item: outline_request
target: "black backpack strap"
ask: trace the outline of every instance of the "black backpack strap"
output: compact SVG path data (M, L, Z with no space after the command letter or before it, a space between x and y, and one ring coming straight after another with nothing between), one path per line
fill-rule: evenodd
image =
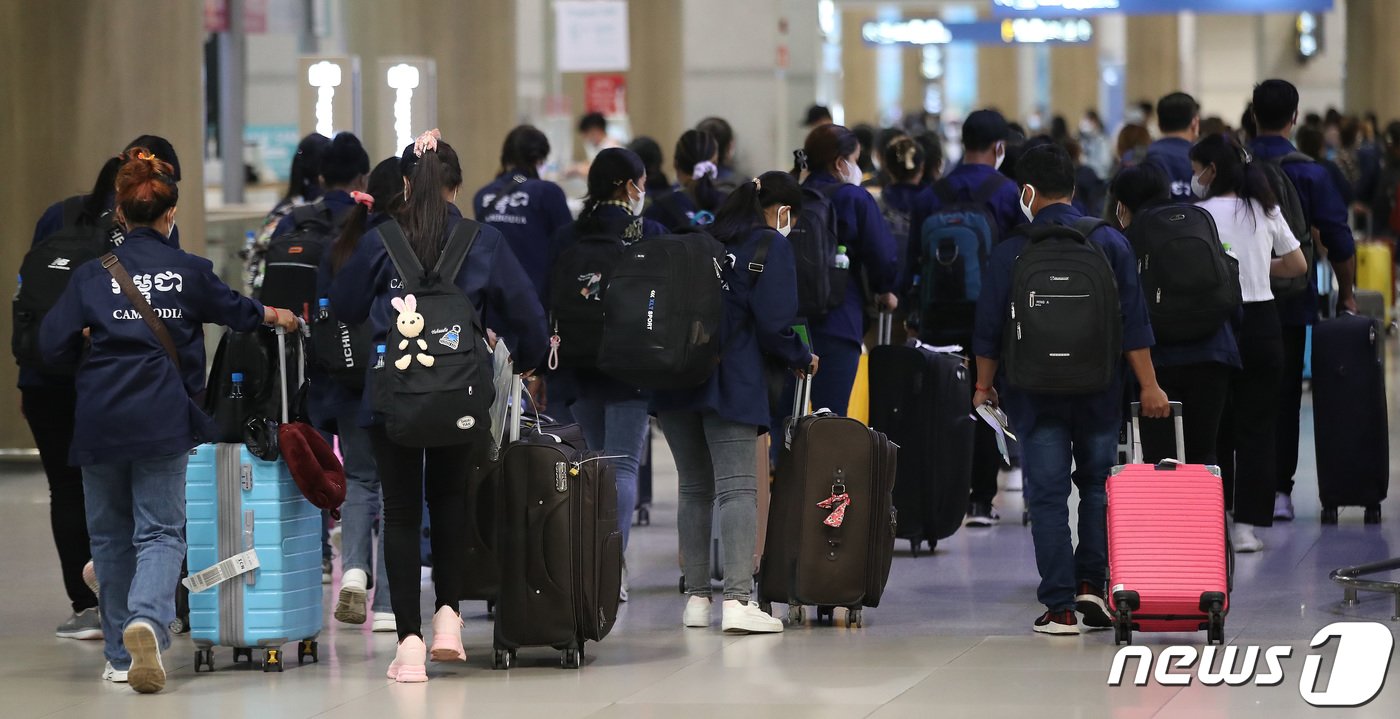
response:
M946 177L939 180L932 185L932 191L942 206L948 206L957 202L956 194Z
M62 227L70 227L78 224L82 217L83 210L86 203L87 196L83 195L76 195L63 200L60 205L61 209L61 217Z
M753 256L747 266L747 270L755 276L755 281L757 276L764 272L766 260L773 241L771 234L764 233Z
M1085 216L1073 222L1071 226L1087 239L1095 231L1099 228L1108 224L1103 219L1095 217Z
M299 228L312 223L330 226L333 219L329 208L320 199L312 203L292 208L291 213L294 228Z
M407 291L412 292L421 287L424 274L422 266L396 221L391 220L384 223L378 228L391 261L394 265Z
M973 202L980 205L987 203L996 192L1005 184L1012 181L1007 177L999 173L999 171L994 171L991 175L984 180L974 191L972 195Z
M434 276L454 283L464 262L481 231L481 225L474 221L463 218L453 229L433 271Z
M1278 165L1284 165L1298 163L1312 163L1316 161L1313 158L1300 151L1295 150L1277 159Z

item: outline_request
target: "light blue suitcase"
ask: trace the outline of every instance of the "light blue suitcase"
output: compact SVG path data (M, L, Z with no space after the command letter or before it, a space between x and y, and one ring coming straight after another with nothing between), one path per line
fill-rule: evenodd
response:
M187 474L187 531L191 636L197 648L195 671L214 671L213 646L233 647L235 661L253 662L253 650L260 650L263 671L283 671L282 646L298 641L298 661L318 660L316 637L323 627L323 586L321 580L321 512L303 497L283 461L268 462L253 456L243 444L205 444L192 451ZM282 406L286 415L285 386Z

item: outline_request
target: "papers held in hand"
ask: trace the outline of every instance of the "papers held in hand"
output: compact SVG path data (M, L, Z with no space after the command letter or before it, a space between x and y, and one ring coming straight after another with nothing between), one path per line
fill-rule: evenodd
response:
M1007 442L1008 436L1013 442L1017 439L1010 429L1008 420L1004 412L989 403L985 403L976 408L976 414L995 431L998 449L1002 456L1003 460L1009 464L1010 460Z

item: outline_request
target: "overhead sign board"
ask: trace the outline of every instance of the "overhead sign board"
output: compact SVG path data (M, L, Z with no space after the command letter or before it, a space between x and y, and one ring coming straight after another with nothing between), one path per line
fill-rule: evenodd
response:
M1011 44L1081 43L1092 41L1093 36L1092 22L1083 18L1044 19L1040 18L1010 18L992 22L946 23L934 18L890 21L871 21L862 25L862 38L869 45L939 45L961 42L998 45Z
M990 0L995 17L1029 17L1075 17L1100 14L1172 14L1186 11L1207 14L1250 14L1276 12L1324 12L1332 9L1334 0Z

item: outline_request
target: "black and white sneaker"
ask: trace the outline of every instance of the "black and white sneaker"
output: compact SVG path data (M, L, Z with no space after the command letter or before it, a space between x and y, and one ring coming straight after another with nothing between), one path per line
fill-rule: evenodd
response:
M1108 609L1103 590L1090 582L1080 582L1078 593L1076 597L1076 609L1083 617L1083 624L1090 629L1105 629L1113 627L1113 621Z
M972 502L969 506L964 526L975 527L988 527L996 525L1000 518L990 502Z
M1047 611L1034 622L1033 630L1038 633L1060 636L1079 635L1080 631L1074 610L1062 610L1060 611Z

